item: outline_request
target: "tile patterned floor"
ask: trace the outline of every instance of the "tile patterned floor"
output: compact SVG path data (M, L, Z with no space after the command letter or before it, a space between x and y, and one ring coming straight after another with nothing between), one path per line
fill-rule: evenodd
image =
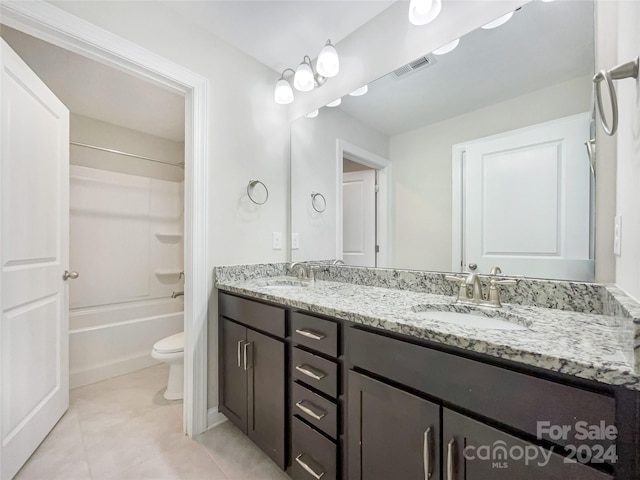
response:
M182 434L182 401L166 401L162 396L168 375L168 366L160 365L98 383L71 390L70 408L17 475L15 480L212 480L291 480L270 459L228 421L193 439Z

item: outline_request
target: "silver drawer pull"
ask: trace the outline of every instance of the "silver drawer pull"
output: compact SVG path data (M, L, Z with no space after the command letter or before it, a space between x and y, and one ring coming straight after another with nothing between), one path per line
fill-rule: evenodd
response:
M455 442L455 438L453 438L448 442L447 449L447 480L454 480L455 470L455 461L454 454Z
M295 332L306 337L316 340L321 340L327 337L323 334L312 330L304 329L296 329Z
M306 454L299 454L295 459L297 463L317 480L319 480L324 476L325 472L323 469L320 473L318 473L307 463L301 459L301 457ZM318 467L322 467L317 462L313 461Z
M432 477L431 464L432 436L431 435L432 428L428 427L424 433L423 446L423 456L424 474L425 480L428 480Z
M326 377L326 373L314 368L304 364L301 365L296 365L295 369L305 375L316 380L320 380Z
M242 354L241 349L242 351L242 345L244 342L244 340L240 340L237 344L237 359L238 367L241 368L242 368Z
M328 414L325 412L314 404L310 402L306 402L305 400L301 400L295 404L299 409L316 420L320 420ZM305 406L305 401L308 406ZM317 414L317 411L322 412Z

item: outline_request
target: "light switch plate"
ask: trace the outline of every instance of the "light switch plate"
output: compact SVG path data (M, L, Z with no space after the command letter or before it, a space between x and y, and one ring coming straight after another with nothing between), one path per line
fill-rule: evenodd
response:
M291 244L291 248L294 249L299 249L299 233L292 233Z
M275 250L281 250L282 248L282 236L281 232L273 232L272 235L272 249Z
M614 223L614 239L613 250L615 255L620 256L621 254L621 222L622 220L620 215L615 216Z

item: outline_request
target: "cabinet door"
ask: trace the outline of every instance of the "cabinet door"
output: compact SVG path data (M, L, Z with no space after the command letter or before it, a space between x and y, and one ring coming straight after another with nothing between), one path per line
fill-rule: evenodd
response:
M249 438L274 460L273 461L282 469L286 468L285 461L285 345L283 341L277 340L252 330L247 329L247 339L249 356L248 387L249 391L248 432Z
M440 478L440 410L439 406L408 393L351 371L349 375L348 420L348 464L350 480L387 480L391 479L414 480L435 480Z
M583 464L570 462L564 457L544 448L510 435L447 409L443 409L444 480L612 480L613 477Z
M220 410L233 423L246 434L247 430L247 376L244 364L244 346L246 342L247 329L220 316L219 336L220 360L219 378L220 384L220 396L219 400Z

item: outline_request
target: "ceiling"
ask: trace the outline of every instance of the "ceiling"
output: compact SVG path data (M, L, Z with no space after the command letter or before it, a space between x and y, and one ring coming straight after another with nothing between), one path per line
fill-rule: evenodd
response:
M434 63L400 78L390 74L370 84L368 93L361 97L344 97L340 109L382 133L394 135L447 119L543 88L579 77L594 75L594 9L593 2L567 0L551 2L530 2L517 11L505 25L492 30L477 29L462 38L457 48L450 53L441 56L427 55Z
M180 15L219 37L279 73L286 68L296 68L306 54L314 59L329 38L334 45L343 39L393 4L397 0L233 0L199 1L184 0L180 1L167 1L163 3Z
M173 0L161 2L163 6L213 34L276 71L289 67L295 68L306 54L315 58L328 38L337 43L391 5L396 0L264 0L260 1L228 0L210 1ZM0 34L73 113L176 141L184 141L184 98L166 89L7 27L3 25Z
M5 40L68 108L73 113L171 140L176 141L183 141L185 128L184 97L151 83L35 38L3 25L0 34Z

